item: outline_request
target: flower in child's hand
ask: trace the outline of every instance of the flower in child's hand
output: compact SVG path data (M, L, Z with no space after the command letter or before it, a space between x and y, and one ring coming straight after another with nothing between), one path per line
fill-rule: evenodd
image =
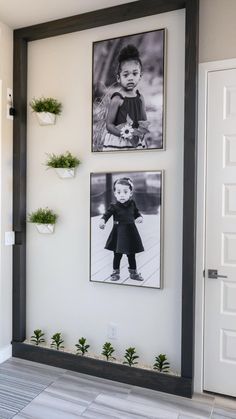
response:
M138 223L142 223L143 221L143 217L141 216L135 219L137 220L134 220Z
M121 133L121 137L125 139L131 139L133 135L134 130L130 124L126 124L126 125L122 127L120 133Z
M101 229L105 229L105 221L102 217L102 219L100 219L99 224L99 228Z

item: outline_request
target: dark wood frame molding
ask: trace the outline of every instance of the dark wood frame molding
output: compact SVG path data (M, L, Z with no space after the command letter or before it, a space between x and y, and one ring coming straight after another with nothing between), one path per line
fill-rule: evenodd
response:
M195 242L196 198L197 101L198 34L198 0L141 0L121 5L15 30L14 35L14 103L15 111L13 135L13 228L15 232L16 242L13 252L13 356L35 361L131 384L188 397L192 397L193 387L194 353L194 326ZM185 45L185 98L184 121L184 165L183 186L184 190L183 205L183 237L182 276L182 331L181 362L181 377L166 375L150 371L118 365L103 361L81 357L48 349L38 348L23 343L26 337L26 163L27 141L27 42L83 30L175 10L185 8L186 16Z

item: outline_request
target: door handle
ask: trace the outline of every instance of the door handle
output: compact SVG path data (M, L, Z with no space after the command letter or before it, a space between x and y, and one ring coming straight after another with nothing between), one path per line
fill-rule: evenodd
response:
M218 270L212 269L208 269L208 278L216 279L219 278L227 278L227 276L225 275L218 275Z

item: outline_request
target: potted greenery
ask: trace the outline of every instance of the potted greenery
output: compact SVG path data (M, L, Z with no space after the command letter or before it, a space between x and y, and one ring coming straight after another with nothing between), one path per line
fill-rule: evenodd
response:
M82 337L78 340L78 343L76 344L75 345L77 349L76 354L76 355L80 355L84 356L85 354L86 353L87 353L90 346L91 345L87 344L86 338Z
M60 178L70 178L74 177L76 167L80 164L80 160L76 157L72 155L68 150L66 153L58 155L52 154L48 154L48 159L46 163L47 168L54 168L57 174Z
M159 372L163 372L168 373L169 371L170 365L167 359L167 358L166 354L160 354L156 357L155 358L155 362L153 366L153 368L157 370Z
M47 208L40 208L33 212L28 215L28 222L35 223L37 229L40 233L47 234L53 233L55 224L58 217L53 211L46 207Z
M53 335L51 338L52 341L50 346L52 347L50 348L55 348L57 350L63 349L65 347L62 345L64 342L63 338L62 340L61 332L58 332L54 334Z
M56 115L60 115L62 108L62 104L56 99L50 97L46 98L42 97L38 99L34 98L33 99L30 103L31 109L32 107L33 112L35 112L38 119L40 125L50 125L55 124L56 119Z
M105 342L102 349L103 349L102 354L106 359L108 361L112 359L115 360L115 357L113 357L113 352L114 354L115 350L110 342Z
M35 343L36 346L38 346L41 344L39 343L44 343L45 341L44 337L43 339L44 334L41 329L37 329L32 333L34 333L31 337L30 341L34 343Z
M131 368L134 364L135 365L139 363L136 361L139 357L136 353L136 349L134 347L130 347L125 350L125 356L124 354L125 362L124 360L123 364L128 364Z

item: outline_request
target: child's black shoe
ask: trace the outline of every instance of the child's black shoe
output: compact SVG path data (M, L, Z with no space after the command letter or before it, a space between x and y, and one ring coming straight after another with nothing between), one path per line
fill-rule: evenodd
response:
M139 281L143 281L144 280L140 273L138 273L136 269L132 269L128 268L130 275L130 279Z
M118 269L114 269L110 277L110 280L113 281L118 281L120 278L120 270Z

